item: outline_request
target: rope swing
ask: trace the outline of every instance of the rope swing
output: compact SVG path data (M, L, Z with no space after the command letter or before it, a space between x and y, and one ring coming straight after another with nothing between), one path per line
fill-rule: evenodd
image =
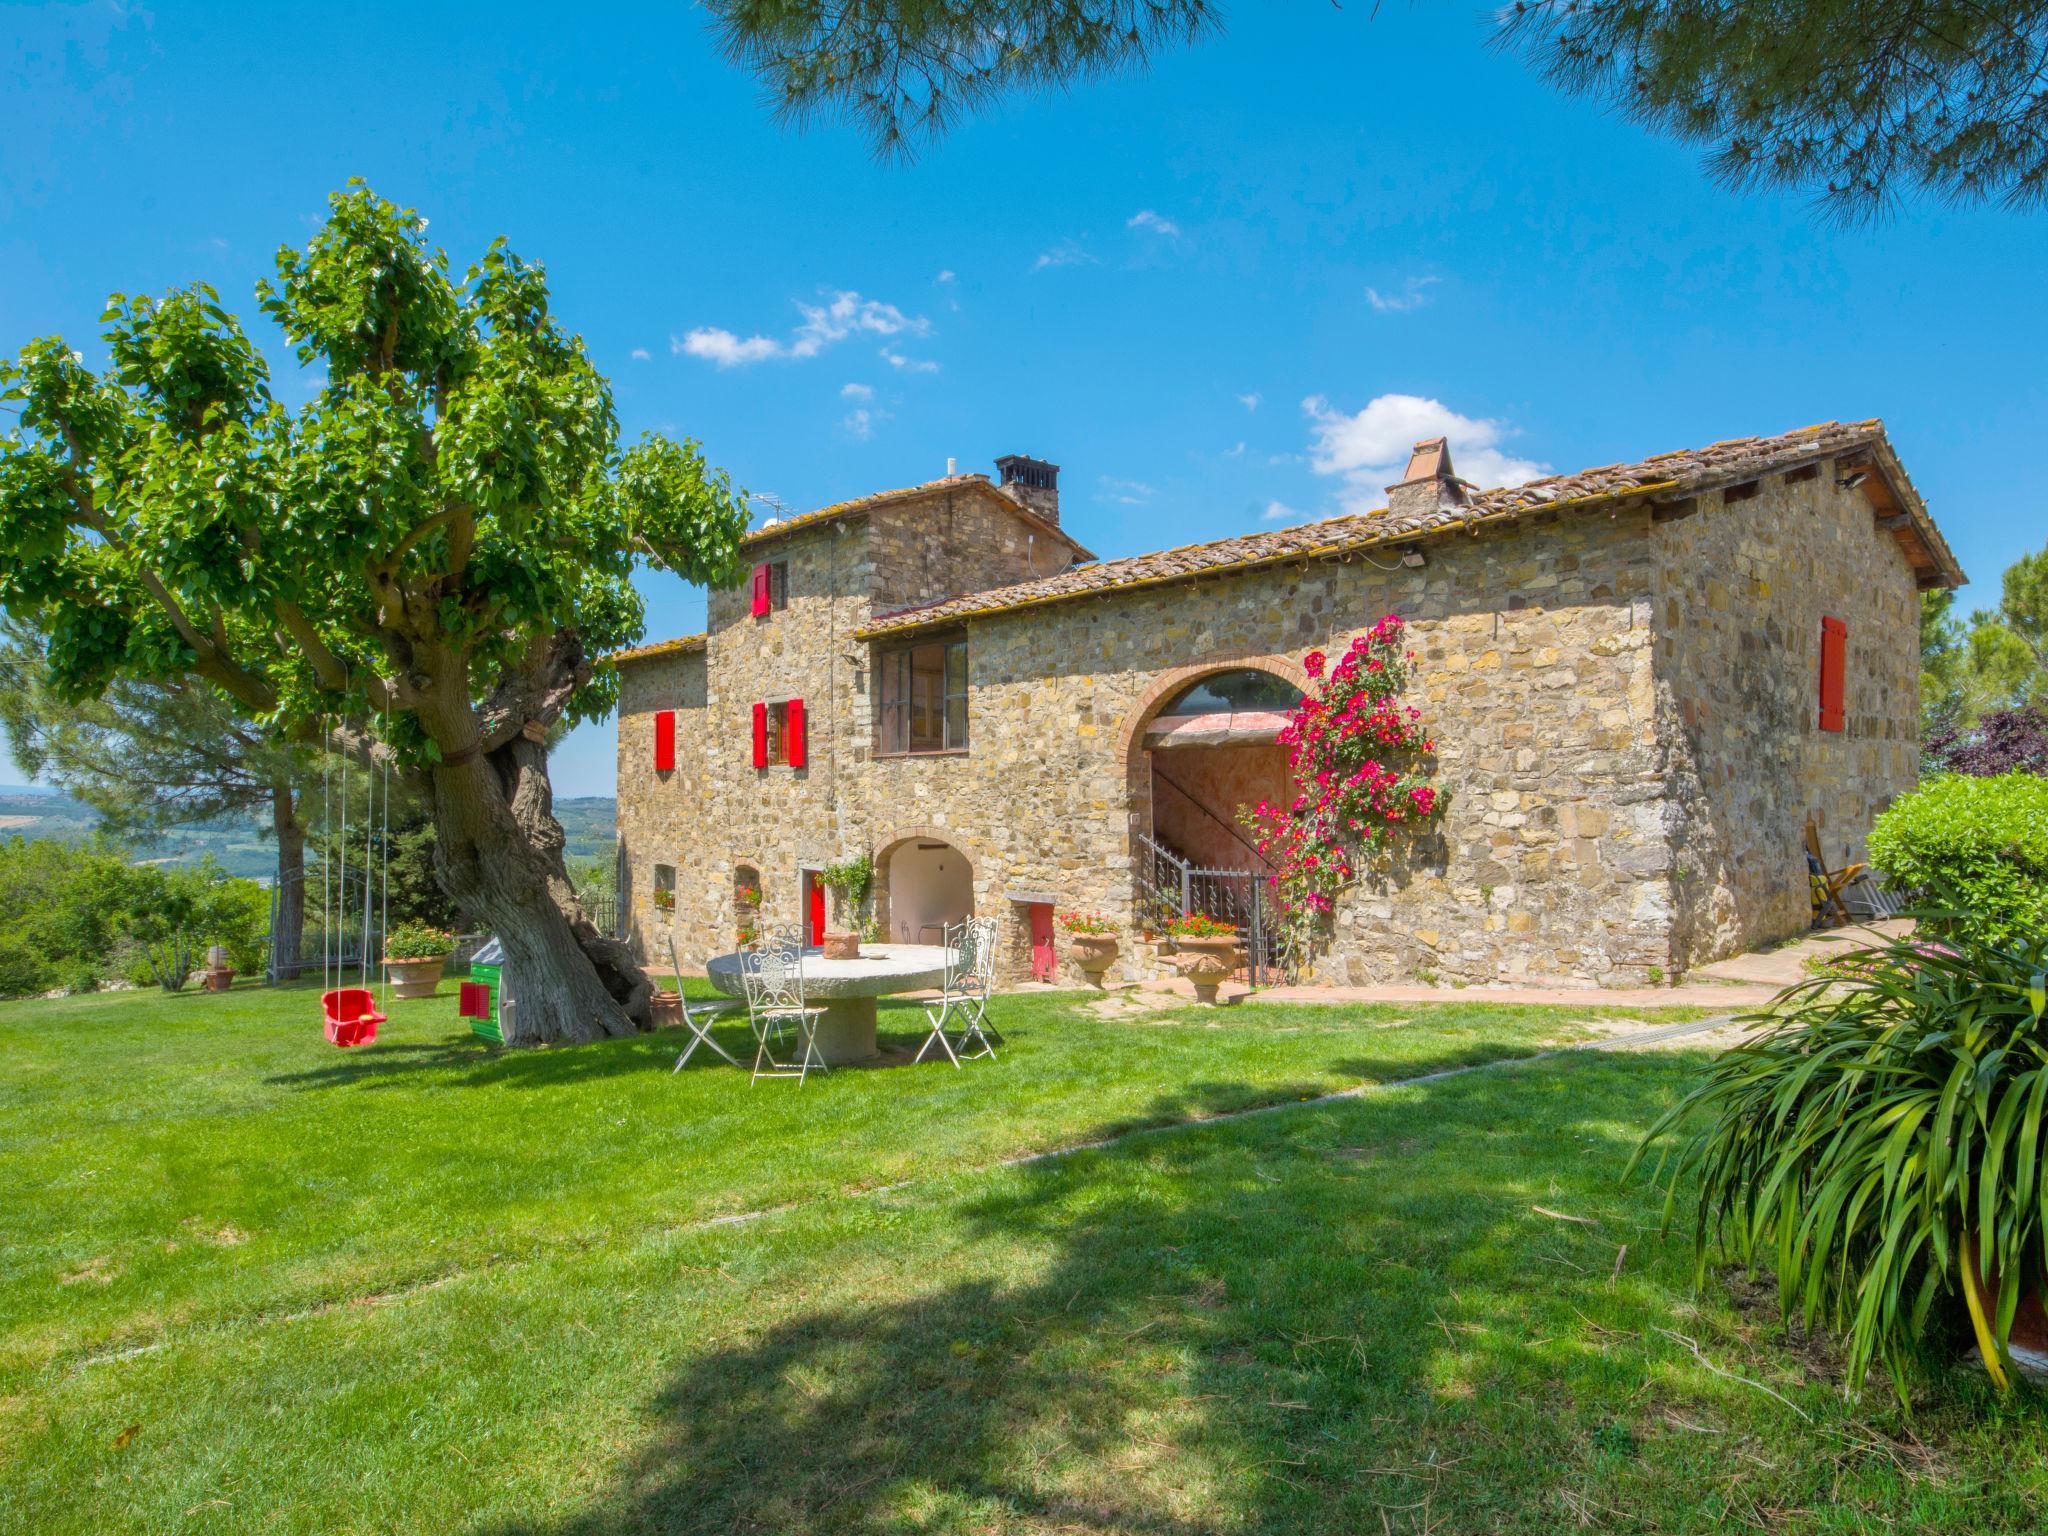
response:
M349 841L348 810L348 757L342 754L339 778L339 836L330 840L337 853L337 867L330 883L327 856L322 856L322 973L324 1028L327 1040L340 1048L373 1042L379 1024L387 1021L389 978L381 976L379 992L371 989L369 971L373 915L381 925L378 934L388 933L390 766L388 760L382 764L381 836L379 832L378 776L369 775L361 879L361 935L356 986L347 985L344 935L350 918L346 908L351 888L346 863ZM330 796L332 754L323 764L323 824L331 826L334 806ZM373 878L378 872L381 851L381 892L373 893Z

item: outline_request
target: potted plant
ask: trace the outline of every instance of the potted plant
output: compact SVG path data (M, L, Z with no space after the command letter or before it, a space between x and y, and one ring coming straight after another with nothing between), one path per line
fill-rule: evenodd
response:
M1701 1084L1655 1125L1629 1165L1632 1172L1653 1143L1677 1133L1658 1167L1673 1174L1668 1220L1682 1186L1698 1188L1693 1242L1701 1272L1718 1246L1740 1263L1774 1270L1783 1312L1846 1335L1849 1383L1858 1388L1873 1361L1882 1360L1902 1398L1934 1306L1944 1298L1968 1323L1985 1369L2002 1389L2015 1373L2048 1370L2047 1210L2038 1135L2048 1111L2048 934L2002 937L1926 912L1920 927L1942 941L1903 937L1844 958L1850 962L1788 988L1757 1021L1764 1031L1715 1059Z
M837 959L857 958L859 953L861 911L873 884L873 864L869 856L863 853L826 866L819 875L832 895L837 928L827 929L822 937L824 958Z
M1058 922L1068 937L1068 957L1097 989L1104 987L1103 976L1114 963L1119 952L1118 925L1101 913L1093 911L1070 911L1059 914Z
M675 895L673 889L662 887L656 887L652 893L652 903L656 910L664 912L673 912L675 905Z
M1172 964L1194 985L1197 1002L1207 1005L1217 1003L1217 987L1237 968L1240 950L1237 928L1203 913L1190 913L1169 918L1165 929L1175 948Z
M224 992L230 989L236 971L230 962L229 952L225 944L214 944L208 948L206 969L203 978L206 989L212 992Z
M384 962L394 993L401 1001L435 997L446 959L454 946L451 934L418 922L405 922L394 927L385 939Z

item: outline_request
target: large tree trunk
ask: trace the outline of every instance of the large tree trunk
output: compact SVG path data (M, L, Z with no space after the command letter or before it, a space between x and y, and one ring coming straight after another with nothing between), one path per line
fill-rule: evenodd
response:
M544 744L522 735L489 753L457 765L439 764L426 781L437 838L436 870L447 893L502 942L515 1006L507 1022L506 1044L585 1043L650 1028L652 987L625 944L599 934L582 910L565 867L563 833L553 815Z
M301 962L305 909L304 870L305 830L298 818L294 792L290 782L278 782L272 788L273 826L278 850L276 891L272 939L272 968L277 980L297 980L303 968Z

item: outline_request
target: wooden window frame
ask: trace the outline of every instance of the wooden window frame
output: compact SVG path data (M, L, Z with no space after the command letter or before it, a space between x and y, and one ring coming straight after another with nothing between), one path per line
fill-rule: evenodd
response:
M964 634L952 634L936 639L878 649L874 658L874 757L887 758L963 756L972 749L967 639ZM938 652L937 736L915 734L917 703L916 680L918 655Z

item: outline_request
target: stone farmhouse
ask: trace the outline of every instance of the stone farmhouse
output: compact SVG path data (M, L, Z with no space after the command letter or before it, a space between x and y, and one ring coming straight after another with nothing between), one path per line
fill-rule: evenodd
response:
M1097 909L1130 925L1119 970L1131 978L1151 963L1137 936L1161 890L1239 892L1254 881L1199 873L1262 867L1234 818L1238 805L1292 793L1276 733L1302 688L1307 650L1337 651L1388 612L1404 617L1417 658L1410 696L1433 730L1448 813L1396 870L1347 889L1315 973L1320 980L1642 985L1803 929L1810 919L1804 828L1815 825L1830 861L1858 857L1874 814L1915 782L1918 752L1918 593L1965 579L1877 421L1827 424L1482 491L1456 477L1442 441L1423 444L1383 510L1101 562L1060 526L1057 465L1024 457L767 524L746 538L747 579L709 597L707 632L621 653L618 785L624 921L646 960L665 965L671 935L685 966L730 948L756 915L735 894L758 888L762 922L822 922L824 866L862 852L874 860L873 915L890 940L935 941L939 926L973 912L998 918L1009 978L1054 972L1053 909Z

